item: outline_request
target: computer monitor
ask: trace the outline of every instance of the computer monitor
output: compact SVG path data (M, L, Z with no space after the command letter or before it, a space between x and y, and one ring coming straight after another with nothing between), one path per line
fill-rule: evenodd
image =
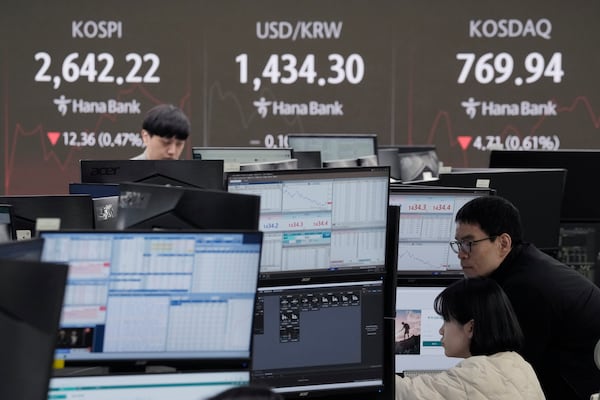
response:
M452 170L452 172L440 174L437 181L433 181L427 184L432 185L463 187L488 187L494 189L497 195L508 199L519 209L522 222L524 240L533 243L541 250L555 257L558 250L561 208L567 171L563 169L503 168L461 168Z
M117 196L120 194L119 185L116 183L69 183L69 194L87 194L94 198Z
M224 172L239 171L241 164L280 161L287 160L292 158L292 150L288 148L247 147L192 147L192 155L194 160L224 160Z
M260 197L249 194L239 194L222 191L152 185L136 183L121 183L120 188L121 192L117 220L117 229L249 229L258 230L260 205Z
M319 151L297 151L292 149L292 158L297 159L297 164L298 163L297 167L300 169L313 169L322 167L321 152Z
M489 189L421 186L401 184L393 184L390 188L389 203L400 207L399 240L397 244L397 270L399 275L416 273L433 275L446 274L463 274L457 255L450 249L449 242L455 240L455 233L456 227L455 220L456 214L463 205L472 199L494 193Z
M0 260L15 260L36 261L40 263L43 249L43 239L39 238L32 238L30 239L17 240L1 243L0 244Z
M377 155L377 135L365 133L289 133L287 136L288 146L295 151L320 151L322 162L335 160L348 159L357 159L360 157Z
M600 221L600 209L597 204L596 196L590 194L590 186L600 163L600 150L571 149L553 151L533 150L521 150L517 151L501 150L493 150L490 154L489 167L494 168L558 168L568 170L564 190L560 212L560 219L565 222L590 221Z
M70 269L57 343L56 357L65 360L66 365L103 365L118 369L132 369L137 366L164 365L179 368L249 368L251 334L262 239L262 233L257 231L113 231L41 232L45 244L41 260L68 263Z
M80 160L81 183L113 183L132 182L208 189L223 190L223 160Z
M352 159L339 159L324 161L322 163L322 167L325 168L342 168L355 167L359 166L358 159L350 158Z
M405 183L421 181L429 181L437 179L439 172L440 162L434 145L391 145L389 146L383 146L378 149L378 153L380 156L380 165L391 165L393 173L392 178L399 180ZM392 160L393 154L389 154L395 150L397 160Z
M45 399L52 368L55 340L62 306L68 267L60 264L5 259L0 262L0 342L2 346L2 362L0 368L0 375L3 381L0 385L0 399Z
M92 198L94 217L94 225L96 230L108 230L117 229L117 224L118 208L120 191L119 184L100 184L78 183L69 183L69 194L89 194Z
M36 236L36 229L42 224L44 229L94 229L94 216L92 198L88 195L26 195L24 196L0 196L0 204L8 204L12 205L15 234L17 239L27 239Z
M15 230L13 224L13 220L12 205L8 204L0 204L0 243L16 239Z
M106 196L92 199L94 211L95 225L95 230L113 230L118 229L118 212L120 200L120 196Z
M397 148L394 147L386 148L378 147L378 159L379 165L386 166L390 167L390 176L393 181L402 181L402 176L399 153Z
M51 378L48 393L48 400L68 400L72 399L85 400L168 400L205 400L232 387L249 384L249 371L245 370L233 371L216 371L177 373L165 373L89 376L79 376L55 377Z
M298 169L298 159L286 159L288 160L270 161L260 162L246 163L240 164L239 169L241 171L258 171L271 170L275 170Z
M600 221L583 221L581 222L561 222L559 240L559 248L557 258L564 263L582 274L595 283L600 287L600 259L598 256L600 253Z
M463 359L445 356L441 341L439 330L443 323L443 318L435 313L433 305L436 296L440 294L444 288L459 279L450 277L417 277L399 276L396 293L395 366L395 373L411 376L422 371L437 371L451 368Z
M266 171L262 172L240 172L227 174L228 192L239 194L248 194L260 196L260 215L259 228L265 235L263 255L261 261L261 280L293 277L302 279L310 276L347 274L353 271L359 273L370 271L380 272L385 270L385 247L388 201L389 169L385 167L364 167L356 168Z
M360 281L286 285L258 288L254 332L251 383L271 386L287 398L331 398L335 395L343 395L342 398L365 398L374 399L383 390L384 374L384 296L383 279Z

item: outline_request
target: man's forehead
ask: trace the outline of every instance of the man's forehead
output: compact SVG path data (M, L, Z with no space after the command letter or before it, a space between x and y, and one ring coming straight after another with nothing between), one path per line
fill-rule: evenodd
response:
M456 232L458 237L459 233L460 235L465 236L471 236L478 233L482 232L482 230L479 225L480 224L466 223L462 223L458 222L456 226Z

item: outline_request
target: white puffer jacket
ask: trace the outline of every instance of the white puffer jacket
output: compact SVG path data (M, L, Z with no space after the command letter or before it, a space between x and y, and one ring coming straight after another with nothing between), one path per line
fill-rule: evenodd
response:
M514 352L503 352L488 356L472 356L462 361L454 367L444 372L434 375L422 375L412 378L406 378L396 377L396 400L503 400L536 400L545 398L538 380L532 367L518 354Z

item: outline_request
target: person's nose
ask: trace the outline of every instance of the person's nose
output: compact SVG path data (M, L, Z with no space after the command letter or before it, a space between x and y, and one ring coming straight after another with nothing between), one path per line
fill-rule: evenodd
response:
M176 152L176 143L170 143L167 147L167 153L171 155L175 154Z
M463 259L465 259L469 257L469 253L465 251L462 249L461 248L457 255L458 258L462 260Z

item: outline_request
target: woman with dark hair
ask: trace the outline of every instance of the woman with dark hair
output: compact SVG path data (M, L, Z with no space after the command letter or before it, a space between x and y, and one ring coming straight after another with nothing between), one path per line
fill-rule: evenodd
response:
M396 400L427 399L514 400L521 399L528 400L545 399L539 382L531 366L516 352L521 348L523 337L520 327L509 300L501 288L494 280L487 278L471 278L458 281L448 287L438 295L434 302L434 309L444 320L440 332L446 356L466 358L454 367L443 372L432 375L421 375L411 378L396 377Z
M269 387L248 385L249 386L241 386L228 389L206 400L283 400L282 396L273 392Z

